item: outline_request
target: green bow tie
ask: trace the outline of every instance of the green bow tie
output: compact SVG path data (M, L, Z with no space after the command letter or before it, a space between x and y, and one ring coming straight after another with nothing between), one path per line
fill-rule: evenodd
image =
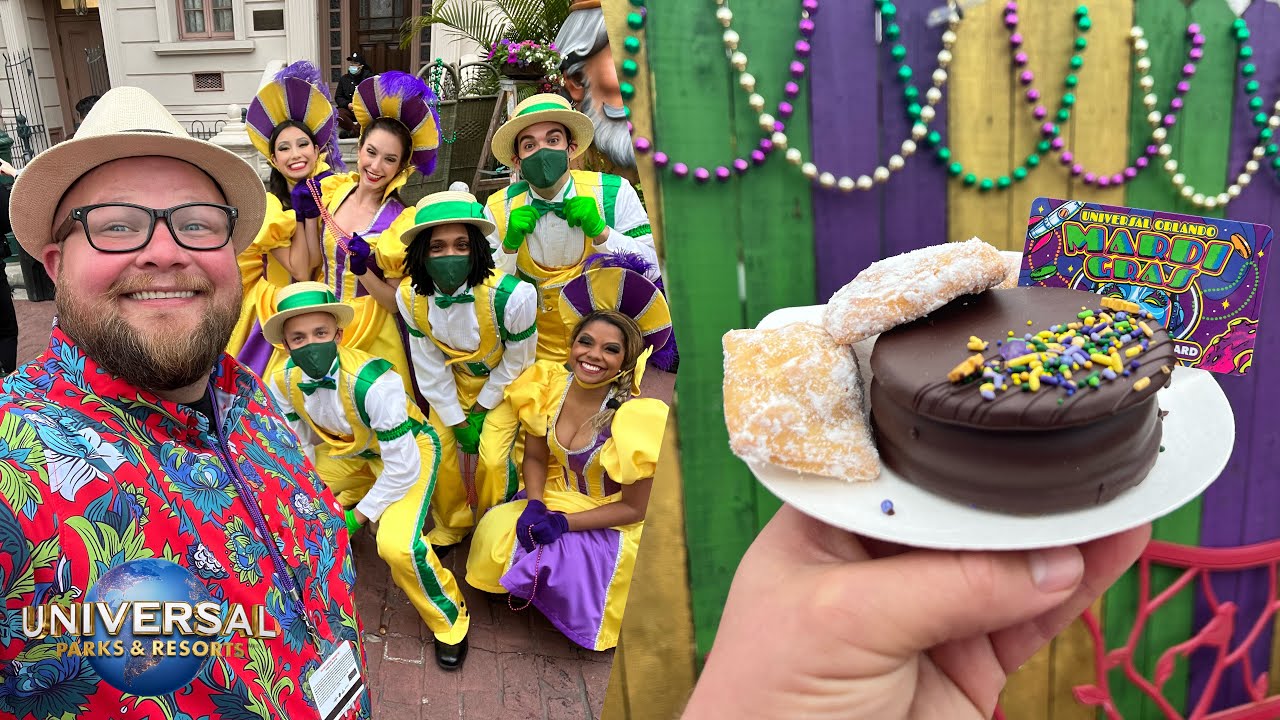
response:
M336 381L332 378L326 377L316 381L301 381L297 384L304 394L308 396L313 394L317 389L326 388L336 390L337 388Z
M551 202L534 197L529 205L539 212L540 217L547 215L549 213L553 213L563 219L564 217L564 202Z
M469 293L465 293L455 296L451 296L440 294L436 295L434 301L437 307L442 308L447 308L455 304L461 304L474 303L475 299L473 295Z

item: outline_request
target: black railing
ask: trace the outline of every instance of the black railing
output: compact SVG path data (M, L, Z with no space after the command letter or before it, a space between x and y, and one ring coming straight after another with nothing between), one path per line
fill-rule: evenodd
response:
M190 121L188 131L191 136L203 140L208 140L217 135L222 130L226 123L225 120L219 119L219 120L208 122L198 120Z
M31 52L0 55L4 72L4 85L8 96L0 99L0 126L12 139L12 164L17 167L22 167L37 154L49 146L49 139L44 119Z

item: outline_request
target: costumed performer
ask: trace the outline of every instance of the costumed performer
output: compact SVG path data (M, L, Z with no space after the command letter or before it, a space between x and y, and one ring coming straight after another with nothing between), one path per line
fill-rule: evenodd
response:
M506 396L527 435L522 466L526 497L494 508L476 526L465 579L477 589L528 599L568 638L586 649L605 650L616 646L669 407L659 399L636 397L649 355L666 344L671 334L669 309L657 287L642 275L619 267L589 270L566 285L559 305L573 337L568 366L541 359L508 387Z
M356 315L350 304L339 302L332 291L321 283L306 281L290 285L278 293L278 310L262 328L268 340L286 347L290 355L283 368L272 377L268 386L320 477L346 511L347 527L353 535L366 522L377 521L377 546L397 585L403 590L435 636L436 662L447 671L459 668L466 657L469 616L457 581L440 563L422 532L432 497L440 455L440 440L405 391L390 362L337 343Z
M493 157L519 170L522 180L487 198L486 213L497 229L488 237L498 268L533 284L539 289L538 358L563 363L569 355L569 330L558 313L558 298L562 287L582 273L585 260L594 253L636 252L656 269L658 262L647 214L630 182L616 175L568 169L570 159L579 157L591 145L594 129L588 116L572 109L564 98L551 94L537 94L518 104L512 117L496 131L492 140Z
M427 196L418 203L414 225L399 239L407 248L408 281L402 282L397 298L409 335L411 355L420 392L429 404L428 418L441 440L442 456L432 508L435 524L429 535L432 544L442 548L459 543L489 508L511 499L519 488L518 474L510 460L519 427L511 406L503 402L505 388L535 361L537 294L533 286L496 269L486 236L495 229L472 194L447 190ZM478 457L475 475L477 506L472 513L457 456L457 448Z
M346 171L337 144L335 112L319 70L308 61L300 61L286 67L258 91L246 114L246 129L252 143L272 167L267 186L267 215L252 245L238 255L244 289L244 302L239 320L228 345L228 352L260 376L267 379L282 366L287 354L264 340L261 326L275 311L275 292L297 279L309 279L305 241L293 245L298 226L291 196L300 181L309 178L320 180L331 174L331 168Z
M390 360L411 396L416 392L395 297L404 269L403 245L397 242L378 243L382 232L395 239L413 222L415 208L406 208L397 193L415 170L429 176L435 169L440 133L435 96L420 79L401 72L387 72L359 83L351 104L362 129L357 154L357 171L329 176L318 184L310 182L301 185L306 194L295 192L294 201L300 215L320 218L307 220L309 267L317 271L312 278L325 283L340 300L353 308L354 318L344 333L343 345Z

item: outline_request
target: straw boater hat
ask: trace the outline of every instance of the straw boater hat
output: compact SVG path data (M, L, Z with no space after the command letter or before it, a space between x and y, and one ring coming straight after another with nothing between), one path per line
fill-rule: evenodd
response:
M266 203L264 187L254 168L234 153L213 143L192 138L176 119L149 93L137 87L117 87L104 94L89 113L73 138L41 152L23 169L12 189L10 211L13 232L24 250L38 258L42 249L51 242L57 206L69 188L86 173L104 163L123 158L154 156L169 157L185 161L207 173L220 188L228 204L237 210L231 241L237 254L251 244L265 217Z
M423 230L439 225L460 223L477 226L485 236L492 234L497 227L485 217L483 207L470 192L442 191L424 197L418 202L415 217L415 224L402 233L401 242L406 246L410 245Z
M499 162L510 163L517 155L515 144L520 132L532 125L544 122L557 122L567 127L577 148L569 157L575 158L586 152L594 136L594 127L588 116L572 108L568 101L561 96L547 93L533 95L517 105L510 119L495 131L491 144L492 153Z
M266 320L262 329L263 335L271 344L283 346L283 327L286 321L294 316L317 312L325 312L335 316L339 328L344 328L354 319L354 310L351 306L339 301L331 290L323 283L308 281L294 283L277 291L276 313Z

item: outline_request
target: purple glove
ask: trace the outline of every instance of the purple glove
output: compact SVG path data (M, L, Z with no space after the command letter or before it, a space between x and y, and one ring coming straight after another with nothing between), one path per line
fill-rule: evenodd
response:
M291 203L297 219L310 219L320 217L320 210L316 203L311 191L313 183L318 192L319 184L314 178L296 184L291 193Z
M517 520L516 527L517 539L526 552L531 552L534 547L533 541L530 536L530 528L549 513L543 501L531 499Z
M540 545L547 545L554 542L569 529L567 518L562 512L549 512L540 520L533 525L531 533L535 542Z
M347 252L349 267L354 274L358 276L364 275L368 270L368 265L371 254L371 248L367 242L362 239L359 235L353 233L351 239L347 244Z

